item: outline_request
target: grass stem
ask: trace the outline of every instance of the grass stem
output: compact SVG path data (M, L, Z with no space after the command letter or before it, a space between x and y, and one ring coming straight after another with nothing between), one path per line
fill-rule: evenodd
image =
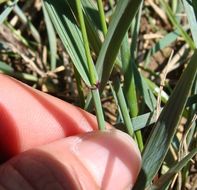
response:
M96 111L97 120L98 122L98 126L100 130L104 130L105 128L105 122L102 107L101 103L100 96L97 85L97 77L96 70L95 70L91 55L88 39L83 15L81 2L80 0L76 0L76 4L78 15L80 25L83 39L84 45L87 61L89 71L89 75L91 86L90 88L92 93L93 98Z
M105 37L106 33L107 35L107 27L105 19L105 15L103 6L102 1L103 0L97 0L97 4L99 11L100 18L102 30Z
M119 77L115 76L113 80L113 83L117 98L119 106L120 106L120 108L124 122L126 126L127 130L130 136L134 137L134 133L133 128L130 117L127 107L126 100L125 100L121 85Z

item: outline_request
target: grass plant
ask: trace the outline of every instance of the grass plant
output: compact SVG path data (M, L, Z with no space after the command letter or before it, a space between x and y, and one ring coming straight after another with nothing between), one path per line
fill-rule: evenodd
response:
M166 0L111 0L107 1L95 0L45 0L35 1L1 0L0 4L1 8L0 19L0 72L17 78L30 85L68 101L92 113L96 113L99 129L105 131L105 120L121 130L126 132L134 138L142 154L142 168L134 188L138 190L149 189L195 189L195 178L191 171L197 161L196 155L197 151L197 123L196 119L197 109L197 19L197 4L195 0L176 0L172 1ZM184 146L182 141L187 142ZM164 72L166 76L162 78Z

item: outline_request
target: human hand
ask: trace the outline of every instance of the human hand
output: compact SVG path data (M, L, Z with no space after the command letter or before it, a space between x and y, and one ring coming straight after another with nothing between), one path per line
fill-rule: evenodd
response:
M141 160L140 154L133 140L126 134L117 130L113 129L106 123L108 129L104 132L98 131L96 120L94 116L80 109L58 99L33 89L11 78L4 75L0 75L0 156L2 161L0 167L0 190L61 190L65 189L74 190L116 189L117 190L128 189L132 187L140 170Z

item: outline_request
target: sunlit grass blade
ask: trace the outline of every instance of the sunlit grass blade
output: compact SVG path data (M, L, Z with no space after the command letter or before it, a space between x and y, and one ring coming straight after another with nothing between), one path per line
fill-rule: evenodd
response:
M157 96L160 95L161 97L161 101L164 103L166 103L169 98L169 96L163 89L160 93L160 89L159 86L157 86L154 82L147 78L144 78L147 84L153 93L154 94Z
M56 67L57 49L57 47L56 36L54 28L50 19L47 11L46 10L45 5L42 1L42 5L44 16L45 21L46 25L47 32L49 41L50 53L50 64L51 70L54 70Z
M122 58L122 68L124 75L125 80L124 85L124 92L126 96L128 104L130 111L131 117L133 117L137 116L139 107L138 109L137 91L138 89L140 96L141 96L143 100L142 102L146 104L152 112L155 109L156 105L156 100L152 92L149 87L146 83L145 79L140 73L137 68L136 63L137 51L136 49L137 45L137 41L139 30L140 17L141 11L139 11L138 16L137 14L136 19L133 20L132 29L132 35L131 33L132 39L131 45L129 48L128 37L125 37L121 50Z
M0 24L1 24L6 20L8 16L12 11L16 5L18 1L19 0L15 0L14 3L13 1L11 5L7 5L4 10L0 15Z
M55 1L51 0L44 0L45 5L51 19L59 36L63 44L71 59L77 70L86 84L90 86L91 84L88 75L88 68L87 66L85 53L81 33L76 23L75 17L74 17L70 8L66 1L61 0L56 3Z
M123 41L121 49L121 52L122 68L124 76L124 82L123 89L126 99L127 104L129 109L130 115L130 117L134 117L138 115L138 102L136 94L137 94L136 91L137 89L135 85L134 75L134 71L133 64L135 64L134 59L136 58L131 56L131 52L130 48L127 33Z
M24 36L23 37L21 33L17 31L18 30L14 28L9 22L5 21L4 23L6 26L7 27L10 29L14 36L16 36L16 38L26 46L29 47L29 43L25 37Z
M193 56L187 67L184 71L176 87L167 104L162 111L159 118L154 127L150 135L146 145L144 149L142 160L142 168L136 184L134 189L143 189L150 184L153 178L156 174L160 167L164 159L175 132L178 124L181 117L187 100L193 83L197 72L197 66L196 62L197 58L197 52L196 50Z
M197 32L197 18L195 14L196 9L195 11L193 6L192 7L192 2L189 3L187 0L183 0L183 3L185 7L185 9L189 23L193 39L196 47L197 47L197 34L196 36Z
M160 1L166 12L170 20L174 26L175 27L178 29L181 35L188 44L189 45L191 49L195 49L195 47L194 43L190 37L187 33L179 23L176 19L176 18L172 11L170 7L165 1L166 0L160 0Z
M122 64L124 76L124 93L126 97L127 102L130 112L130 116L133 117L137 116L138 114L138 102L136 94L136 88L134 78L133 64L135 64L134 60L135 58L136 57L132 57L130 52L134 50L132 50L130 51L129 43L127 35L126 35L123 41L122 47L121 48L121 52Z
M197 148L194 149L186 156L180 161L175 164L174 165L170 170L156 181L155 184L151 185L147 190L165 190L165 189L169 184L172 180L175 174L179 172L192 158L193 157L197 154Z

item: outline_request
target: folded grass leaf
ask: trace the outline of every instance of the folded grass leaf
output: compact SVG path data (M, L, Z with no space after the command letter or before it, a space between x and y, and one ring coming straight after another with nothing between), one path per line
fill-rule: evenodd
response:
M81 33L78 27L74 16L67 2L63 0L59 0L58 3L56 1L50 0L44 0L45 5L49 15L62 42L71 59L77 70L86 84L90 86L90 81L88 75L88 68L87 66L85 53Z

